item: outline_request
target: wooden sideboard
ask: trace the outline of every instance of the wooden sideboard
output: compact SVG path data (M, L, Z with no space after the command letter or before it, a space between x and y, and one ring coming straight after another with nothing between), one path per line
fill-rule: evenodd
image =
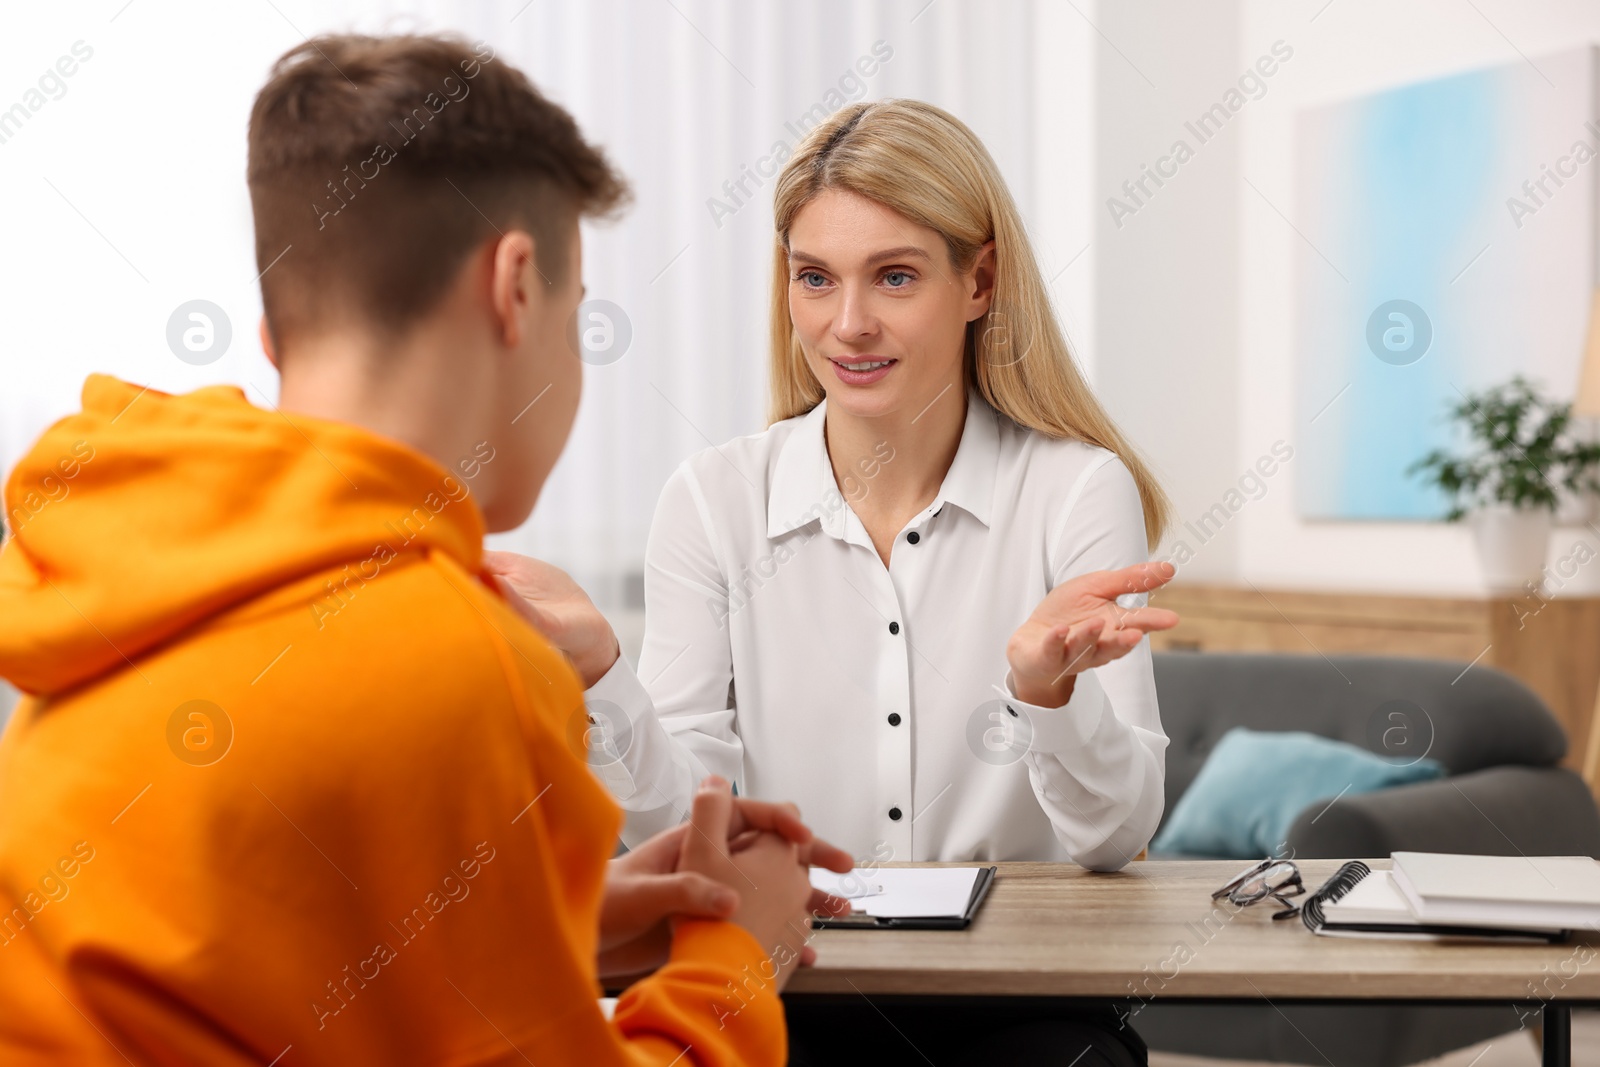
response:
M1246 586L1192 585L1177 583L1152 595L1151 603L1179 612L1183 621L1176 629L1151 635L1152 647L1159 650L1237 651L1364 654L1436 658L1492 666L1519 678L1545 700L1569 735L1568 766L1581 771L1593 790L1600 782L1600 731L1592 730L1600 687L1600 598L1541 599L1533 596L1464 598L1308 592Z

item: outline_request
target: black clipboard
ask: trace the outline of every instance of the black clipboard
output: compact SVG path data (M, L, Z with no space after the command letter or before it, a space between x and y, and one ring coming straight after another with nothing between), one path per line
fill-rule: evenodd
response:
M931 917L878 917L862 914L834 917L814 916L812 922L813 929L837 928L842 929L904 929L959 930L966 929L974 919L996 877L997 867L991 865L980 869L964 913L958 917L947 916Z

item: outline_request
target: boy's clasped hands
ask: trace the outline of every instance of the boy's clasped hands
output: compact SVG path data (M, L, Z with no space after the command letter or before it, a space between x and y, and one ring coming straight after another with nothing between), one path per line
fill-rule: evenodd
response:
M777 973L769 979L781 990L796 966L811 964L816 954L809 944L812 915L848 914L850 902L812 888L807 868L814 865L844 874L854 863L846 852L814 837L795 806L733 797L728 781L712 775L701 783L688 821L661 833L609 863L600 916L599 969L602 977L642 974L663 965L669 956L675 923L687 919L729 920L749 932L769 956Z
M850 854L813 836L794 805L733 797L729 782L714 774L702 781L688 821L659 834L609 863L602 905L599 967L602 978L643 974L667 962L675 922L686 919L728 920L746 929L770 956L780 991L796 966L811 964L816 954L809 944L812 915L848 914L849 901L812 889L807 868L814 865L844 874L854 866ZM488 552L483 560L513 607L570 657L585 686L592 686L617 659L617 641L604 617L572 579L547 563L510 553Z

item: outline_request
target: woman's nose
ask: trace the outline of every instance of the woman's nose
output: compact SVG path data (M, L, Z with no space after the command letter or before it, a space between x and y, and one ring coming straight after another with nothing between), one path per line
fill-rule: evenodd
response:
M843 293L839 311L834 324L834 333L842 340L854 340L870 336L877 331L877 322L867 294L857 292L847 287Z

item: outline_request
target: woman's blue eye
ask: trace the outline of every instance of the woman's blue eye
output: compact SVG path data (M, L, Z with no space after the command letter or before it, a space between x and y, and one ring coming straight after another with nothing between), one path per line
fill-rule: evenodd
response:
M797 275L797 279L804 285L811 287L815 287L826 283L826 279L816 271L804 271Z
M884 279L892 287L903 287L909 284L912 278L909 272L901 271L891 271L884 274ZM893 279L901 279L897 282Z

